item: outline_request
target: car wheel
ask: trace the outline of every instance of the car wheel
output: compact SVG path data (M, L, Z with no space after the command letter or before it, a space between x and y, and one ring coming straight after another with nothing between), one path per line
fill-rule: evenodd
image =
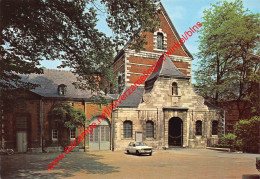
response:
M127 152L128 155L130 153L128 149Z
M149 155L152 156L152 152L150 152Z
M136 150L136 155L138 155L139 157L140 154L138 150Z

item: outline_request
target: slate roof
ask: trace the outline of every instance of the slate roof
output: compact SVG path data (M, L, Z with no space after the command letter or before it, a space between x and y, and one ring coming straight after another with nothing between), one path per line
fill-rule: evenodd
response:
M75 87L72 83L77 81L76 77L75 73L74 75L71 71L62 70L50 69L44 69L44 73L43 74L39 74L21 75L22 76L22 80L41 85L33 90L29 90L39 95L44 97L63 98L84 99L88 99L94 95L96 95L89 90L85 90L77 89ZM63 84L67 86L66 90L66 94L64 96L58 95L58 86L60 85Z
M151 75L146 79L146 82L151 80L160 76L165 76L177 78L190 78L184 74L178 70L178 69L173 63L169 57L165 56L166 60L162 60L162 65L159 67L157 72L153 71ZM157 62L158 65L159 61L159 59Z
M128 96L125 100L121 102L121 105L119 102L119 108L137 108L138 106L141 102L144 91L144 87L139 87L129 95ZM129 88L131 87L127 87L124 89L126 89L125 91ZM125 93L128 94L128 93L129 92ZM124 93L123 91L122 94Z

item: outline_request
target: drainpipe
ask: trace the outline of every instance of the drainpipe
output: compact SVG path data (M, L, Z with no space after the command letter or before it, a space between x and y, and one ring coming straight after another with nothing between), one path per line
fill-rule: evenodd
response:
M224 125L224 136L225 134L225 110L223 110L224 112L224 117L223 121Z
M83 99L84 103L84 111L85 115L87 115L86 110L86 103ZM85 151L85 147L86 139L84 137L84 153ZM86 120L85 118L84 127L84 132L86 129L85 128Z
M163 117L164 127L163 138L164 144L164 148L166 148L165 145L165 111L163 109Z
M158 132L156 132L157 136L156 138L160 138L159 137L158 133L159 134L159 129L158 131L159 127L157 127L157 130ZM157 109L157 126L158 124L158 107Z
M40 133L41 137L40 137L41 151L41 152L45 151L43 149L43 139L44 133L43 128L44 130L43 125L43 98L41 98L40 101L40 123L41 129Z
M114 100L112 100L112 104L111 119L111 141L112 139L111 146L112 144L111 148L113 152L114 150L114 127L113 112L116 111L112 108L114 108L113 104Z

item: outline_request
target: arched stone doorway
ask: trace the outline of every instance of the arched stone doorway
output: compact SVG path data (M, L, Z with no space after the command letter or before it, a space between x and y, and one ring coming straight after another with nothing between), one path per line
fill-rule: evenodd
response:
M181 146L182 148L183 144L183 121L178 117L174 117L169 120L168 138L168 145L171 146Z
M94 129L93 130L92 134L89 135L89 150L110 150L110 125L108 120L106 119L103 120L100 124L99 123L100 122L96 119L99 117L96 117L92 119L89 124L90 125L95 122L95 123L99 125Z

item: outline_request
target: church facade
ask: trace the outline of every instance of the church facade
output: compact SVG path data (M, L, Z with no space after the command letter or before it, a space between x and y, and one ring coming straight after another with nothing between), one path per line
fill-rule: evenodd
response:
M191 83L191 63L193 58L185 46L183 45L167 58L158 69L153 71L151 75L124 101L118 107L113 113L113 148L116 150L123 150L131 141L142 141L155 148L184 147L190 147L194 148L201 147L206 147L209 140L216 139L223 133L224 119L223 114L223 110L206 103L203 97L196 94ZM145 50L138 53L127 48L127 46L120 51L115 58L113 69L118 78L118 93L122 94L142 76L144 72L151 68L151 66L157 62L163 53L164 53L179 41L180 37L161 3L158 7L158 14L161 21L161 26L153 33L145 32L147 44Z

